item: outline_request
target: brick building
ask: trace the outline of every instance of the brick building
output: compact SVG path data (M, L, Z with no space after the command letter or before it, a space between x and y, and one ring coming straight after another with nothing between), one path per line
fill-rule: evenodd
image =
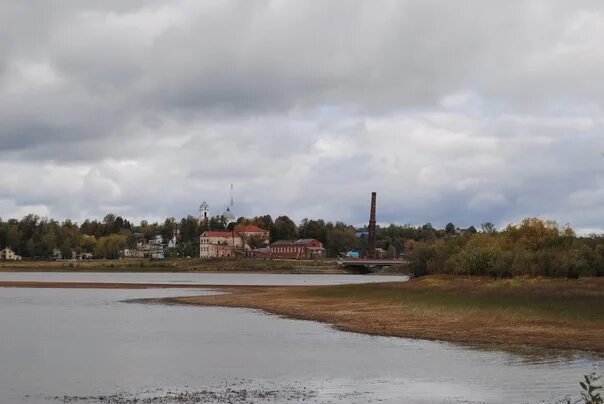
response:
M270 257L273 258L296 259L312 259L324 257L325 250L322 243L320 241L313 239L301 239L296 241L283 240L277 241L270 245Z

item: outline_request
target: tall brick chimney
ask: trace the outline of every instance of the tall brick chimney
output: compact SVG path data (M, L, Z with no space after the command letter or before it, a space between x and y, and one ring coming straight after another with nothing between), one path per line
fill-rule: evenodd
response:
M371 199L371 206L369 224L368 229L369 233L368 238L368 258L375 259L376 257L375 247L376 241L376 192L372 192Z

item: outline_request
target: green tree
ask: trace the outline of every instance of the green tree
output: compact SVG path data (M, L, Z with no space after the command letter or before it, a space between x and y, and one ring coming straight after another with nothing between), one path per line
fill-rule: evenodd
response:
M114 259L119 258L120 251L126 248L128 240L126 236L122 234L111 234L111 235L100 238L96 244L95 253L96 256L101 257Z
M265 247L267 245L265 241L262 237L256 236L249 236L246 241L250 248L253 249Z
M271 239L274 241L283 240L293 240L298 237L298 233L297 228L294 222L287 216L279 216L274 222L271 235Z
M496 228L494 224L490 222L486 222L481 224L481 229L483 233L485 233L492 234L497 232Z
M304 239L305 238L310 238L318 240L325 244L327 243L327 228L326 224L324 220L320 219L315 220L303 219L298 227L299 237Z
M328 227L327 241L326 248L329 256L336 256L340 253L344 253L351 250L361 250L361 240L356 235L355 228L347 225L341 222L336 222L336 224L330 228Z

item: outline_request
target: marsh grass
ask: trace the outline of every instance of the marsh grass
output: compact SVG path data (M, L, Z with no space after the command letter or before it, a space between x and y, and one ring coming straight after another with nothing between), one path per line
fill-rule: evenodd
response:
M180 303L261 309L273 314L328 323L341 330L377 335L450 341L472 344L496 344L507 347L527 346L571 350L577 349L604 352L604 279L557 280L519 279L508 281L498 281L491 278L471 278L440 276L430 276L408 282L325 286L299 286L261 287L238 290L226 287L221 290L229 293L215 296L198 296L171 299Z
M521 317L534 316L559 320L574 320L604 322L604 283L600 280L591 279L571 280L528 279L495 280L476 278L450 278L434 277L403 283L343 285L316 288L298 292L303 295L329 299L388 303L425 311L432 311L440 313L452 312L491 313L501 315Z

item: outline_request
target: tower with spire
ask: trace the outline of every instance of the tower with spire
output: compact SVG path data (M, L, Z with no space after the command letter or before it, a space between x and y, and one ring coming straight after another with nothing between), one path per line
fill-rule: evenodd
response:
M236 216L232 213L232 209L234 205L233 190L233 184L231 184L230 187L230 199L226 209L222 216L226 221L227 225L236 221Z
M199 209L199 218L200 222L202 222L209 221L210 217L210 213L209 206L206 201L203 201L200 206Z

